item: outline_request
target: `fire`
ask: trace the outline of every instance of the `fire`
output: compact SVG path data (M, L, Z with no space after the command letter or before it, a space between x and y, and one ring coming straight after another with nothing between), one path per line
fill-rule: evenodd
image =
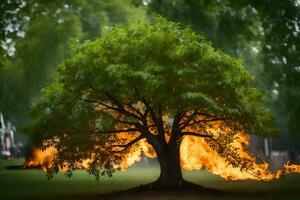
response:
M31 157L25 162L25 166L28 167L40 167L45 171L49 168L51 167L51 163L54 158L54 157L57 152L56 148L52 147L49 147L43 151L37 148L34 148Z
M138 141L135 145L130 147L129 151L123 156L120 164L115 164L114 168L120 168L123 172L129 167L135 163L141 160L143 154L151 158L155 158L156 156L155 150L152 147L145 139ZM52 166L52 162L57 152L56 148L52 146L44 150L38 148L34 148L32 154L30 158L25 161L24 167L30 168L39 167L44 171L46 171ZM116 137L120 140L122 140L126 143L131 140L135 138L139 133L132 134L124 133L118 133ZM79 163L76 163L76 168L81 169L87 169L91 165L92 161L91 159L86 159ZM65 171L68 169L65 167L60 167L60 171ZM114 148L118 150L118 147Z
M142 157L143 154L147 156L147 157L154 158L156 157L156 155L155 151L149 143L144 139L142 140L132 147L131 148L128 153L124 156L120 165L114 167L120 167L122 171L124 171L129 167L135 163L140 161Z
M288 163L284 165L285 172L288 173L300 173L300 165L290 164Z
M194 170L205 169L212 173L220 176L227 180L243 180L247 179L268 181L282 177L288 170L286 169L289 165L284 166L283 170L279 170L273 173L269 169L269 164L265 162L263 163L258 163L255 157L245 150L249 146L250 142L250 138L248 134L240 132L230 136L235 138L230 144L233 146L231 147L237 149L237 153L241 159L246 159L250 161L251 165L251 169L242 169L235 167L230 164L214 150L210 146L205 140L204 138L193 136L184 136L180 149L181 163L182 168L188 170ZM204 128L204 132L210 133L214 137L221 135L225 135L233 132L222 122L212 122ZM193 129L189 128L190 129L186 131L193 131L198 128L193 127Z
M234 167L226 162L216 151L212 149L204 138L193 136L184 136L180 148L180 158L182 168L186 170L196 170L205 169L212 173L220 176L228 180L243 180L247 179L268 181L279 178L290 173L300 173L300 165L296 165L288 163L284 165L283 169L272 172L269 169L269 163L258 163L255 157L246 151L245 148L250 144L250 137L245 133L238 133L235 140L232 143L233 147L238 148L237 153L241 158L245 158L252 161L252 170L242 170L239 168ZM151 158L156 158L156 153L152 146L144 139L138 142L129 148L127 153L122 158L121 163L114 167L119 168L125 171L128 167L141 160L143 154ZM57 152L53 146L43 151L35 148L32 158L26 161L25 166L32 167L40 166L43 170L47 170L47 168L51 167L51 162ZM134 134L120 133L116 136L126 143L137 137L138 133ZM84 160L83 162L76 164L77 168L89 168L92 160ZM215 134L218 127L214 126L210 129L215 129L211 132ZM61 170L67 170L62 168Z
M24 166L28 168L40 167L43 171L47 171L52 165L52 162L57 152L56 148L52 147L50 147L44 150L43 150L36 148L33 149L33 152L30 158L25 162ZM87 168L90 166L91 162L90 158L80 163L76 163L76 167L80 169ZM66 171L68 167L64 166L60 166L60 171Z
M252 160L255 166L253 168L259 173L255 173L251 171L242 171L238 168L233 167L225 161L225 159L219 156L216 151L212 151L210 147L203 138L192 136L185 136L182 142L180 151L181 159L181 165L184 169L189 170L194 170L205 169L210 172L214 174L218 175L228 180L242 180L246 179L259 180L270 180L275 179L280 177L281 172L271 173L268 169L268 164L264 163L260 164L256 162L255 157L254 157L243 149L247 145L249 144L249 137L244 134L240 134L238 139L234 141L234 146L239 148L239 152L240 157L248 158Z

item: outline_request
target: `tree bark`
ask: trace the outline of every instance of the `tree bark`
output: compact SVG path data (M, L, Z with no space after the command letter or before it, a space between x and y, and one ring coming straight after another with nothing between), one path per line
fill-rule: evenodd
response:
M180 156L179 149L180 145L176 143L175 139L173 142L173 140L168 143L167 144L165 140L163 141L159 140L153 146L156 151L158 160L160 165L160 175L158 179L154 182L153 187L155 189L170 189L181 190L183 181L181 168L180 163Z

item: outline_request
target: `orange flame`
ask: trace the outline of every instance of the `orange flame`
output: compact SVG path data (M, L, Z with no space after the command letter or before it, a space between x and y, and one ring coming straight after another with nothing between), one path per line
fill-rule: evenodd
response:
M54 157L57 152L56 148L53 147L49 147L43 151L41 149L35 148L34 147L33 152L30 158L26 160L26 161L24 166L27 167L31 168L32 167L41 167L43 171L45 171L49 168L50 168L52 164L51 163L54 158Z
M235 168L226 162L224 158L220 157L216 151L212 151L210 147L203 138L191 136L184 137L182 142L180 151L181 159L181 165L184 169L189 170L194 170L205 169L212 173L220 176L228 180L242 180L246 179L259 180L270 180L279 178L282 174L280 170L272 174L268 169L269 164L265 163L261 164L257 163L255 157L250 154L243 149L249 144L249 137L245 134L240 134L238 138L234 142L235 147L239 148L238 152L240 157L245 158L252 160L254 165L253 167L258 173L251 172L246 170L242 172L239 168Z
M275 172L270 172L268 163L258 163L254 156L244 150L249 144L250 139L248 135L243 133L239 133L237 138L233 141L233 146L238 148L238 153L240 157L250 159L253 163L255 172L247 170L242 171L238 168L233 167L226 162L224 158L220 157L216 151L212 150L208 143L202 138L194 136L184 136L180 148L181 167L186 170L194 170L205 169L212 173L220 176L228 180L243 180L247 179L268 181L279 178L290 173L300 173L300 165L288 164L290 163L285 164L282 170L278 170ZM151 158L156 158L156 153L152 146L144 139L132 146L122 159L121 163L115 166L116 168L120 168L125 171L128 167L141 160L143 154ZM32 158L26 161L25 166L30 167L41 167L44 171L51 166L51 162L57 152L53 146L43 151L38 149L34 149ZM89 168L92 160L85 160L81 163L77 163L77 168ZM131 140L137 137L126 133L120 133L117 137L124 139ZM62 168L62 171L67 170Z

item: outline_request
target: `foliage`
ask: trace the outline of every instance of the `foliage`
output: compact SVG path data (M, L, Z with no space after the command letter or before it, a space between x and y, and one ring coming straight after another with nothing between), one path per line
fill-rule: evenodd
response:
M144 138L153 146L158 154L157 143L163 144L177 142L185 135L192 135L207 138L207 142L234 166L244 168L249 167L246 160L240 160L236 152L230 145L237 131L246 131L253 134L262 135L269 135L274 132L270 115L262 105L262 96L255 88L251 87L251 77L242 65L242 61L225 54L213 48L211 44L202 36L198 35L189 28L181 28L178 24L170 22L162 18L157 18L154 24L138 23L123 27L115 26L108 28L100 38L80 44L73 44L71 56L59 66L55 81L43 90L43 95L33 106L32 112L35 122L31 128L35 138L39 138L41 143L46 140L48 145L53 145L59 150L54 166L50 172L57 172L59 166L67 164L71 170L77 161L89 158L93 160L92 169L97 169L94 174L101 174L110 173L114 164L120 160L120 156L132 145ZM136 137L127 143L120 143L114 133L125 132ZM210 131L211 122L219 122L220 129L217 135ZM116 142L121 149L116 153L115 147ZM165 138L165 134L170 136L169 141ZM191 127L193 132L186 130ZM168 123L173 120L172 124Z
M274 102L274 108L277 120L280 125L285 136L285 141L290 140L291 147L297 147L298 145L297 141L300 135L299 129L300 105L299 101L300 97L300 61L299 57L300 51L300 6L299 1L290 0L284 1L274 0L271 4L263 5L261 9L264 17L264 23L265 37L263 50L264 56L264 74L270 94L273 98Z
M255 3L262 5L258 2L241 0L225 0L221 1L217 0L193 0L189 1L185 0L177 0L173 1L165 0L151 0L146 7L150 15L160 14L170 20L180 22L181 24L189 26L198 33L202 34L212 42L216 48L220 49L226 53L243 58L245 67L250 71L251 75L255 77L253 84L261 89L265 89L265 82L262 74L263 68L262 56L260 53L262 48L261 45L263 38L262 19L258 8Z
M139 17L143 22L145 14L142 9L133 7L128 1L83 1L79 0L69 1L33 1L26 2L20 11L11 16L4 16L6 20L11 20L17 17L15 22L26 38L12 37L9 36L16 49L13 55L7 55L7 50L1 50L1 58L3 58L1 65L1 80L0 95L1 99L0 104L0 109L8 118L19 126L28 120L28 113L30 101L40 95L39 90L53 79L57 63L68 55L70 51L70 41L73 37L80 41L83 40L92 39L100 35L105 26L111 24L120 23L125 24ZM22 1L18 4L9 3L3 4L3 9L8 11L20 7ZM3 25L1 30L3 34L7 25ZM23 23L22 18L31 19Z
M299 46L299 29L300 25L299 8L299 1L295 0L289 0L285 1L279 0L264 1L256 0L227 0L223 1L213 0L193 0L189 1L185 0L177 0L173 1L165 0L152 0L145 6L150 14L158 14L179 22L190 26L199 33L203 33L209 39L213 42L215 46L233 55L237 55L245 59L245 65L250 72L255 77L254 84L264 91L268 97L267 104L276 117L277 124L281 129L282 136L275 148L287 149L287 146L299 149L299 145L295 142L299 136L299 125L298 121L300 113L299 106ZM142 5L144 1L134 0L135 4Z
M250 41L260 36L258 16L256 10L249 6L237 6L239 1L234 1L228 0L222 1L214 0L210 1L204 0L194 0L190 1L182 0L171 1L165 0L151 0L148 6L150 10L163 15L170 19L189 25L195 30L201 33L204 33L209 40L213 41L214 45L232 54L238 54L246 44L246 41Z
M12 1L2 1L0 5L0 35L1 49L5 50L5 53L6 53L10 56L14 55L15 51L15 43L14 39L19 37L23 38L25 36L24 27L28 21L29 20L28 16L21 14L23 12L24 8L26 5L26 1L24 0L16 0ZM4 52L1 52L1 54L4 53Z

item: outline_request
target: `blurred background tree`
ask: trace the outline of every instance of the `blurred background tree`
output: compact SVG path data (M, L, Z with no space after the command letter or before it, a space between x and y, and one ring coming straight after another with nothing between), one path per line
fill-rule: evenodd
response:
M79 0L71 1L33 1L19 1L18 3L11 1L5 1L1 7L2 11L1 30L1 47L0 80L1 84L0 95L0 110L12 121L18 125L22 124L28 120L27 112L32 99L39 95L40 89L53 79L53 75L55 71L57 63L69 54L71 37L81 41L94 38L100 35L103 28L116 23L125 24L137 20L146 20L146 14L142 8L138 8L132 5L130 1L106 0L99 1L95 0L91 1L83 1ZM16 26L20 28L7 31L8 27L14 27ZM22 37L19 37L19 32L22 32ZM24 18L28 21L23 23ZM13 15L8 13L15 13Z
M263 75L269 95L272 98L271 107L276 117L278 126L281 128L282 136L280 140L276 142L279 147L284 148L288 143L290 148L295 148L299 149L300 129L300 56L300 0L288 0L284 1L276 0L272 0L260 6L263 25L264 35L262 46L263 62L264 66Z

